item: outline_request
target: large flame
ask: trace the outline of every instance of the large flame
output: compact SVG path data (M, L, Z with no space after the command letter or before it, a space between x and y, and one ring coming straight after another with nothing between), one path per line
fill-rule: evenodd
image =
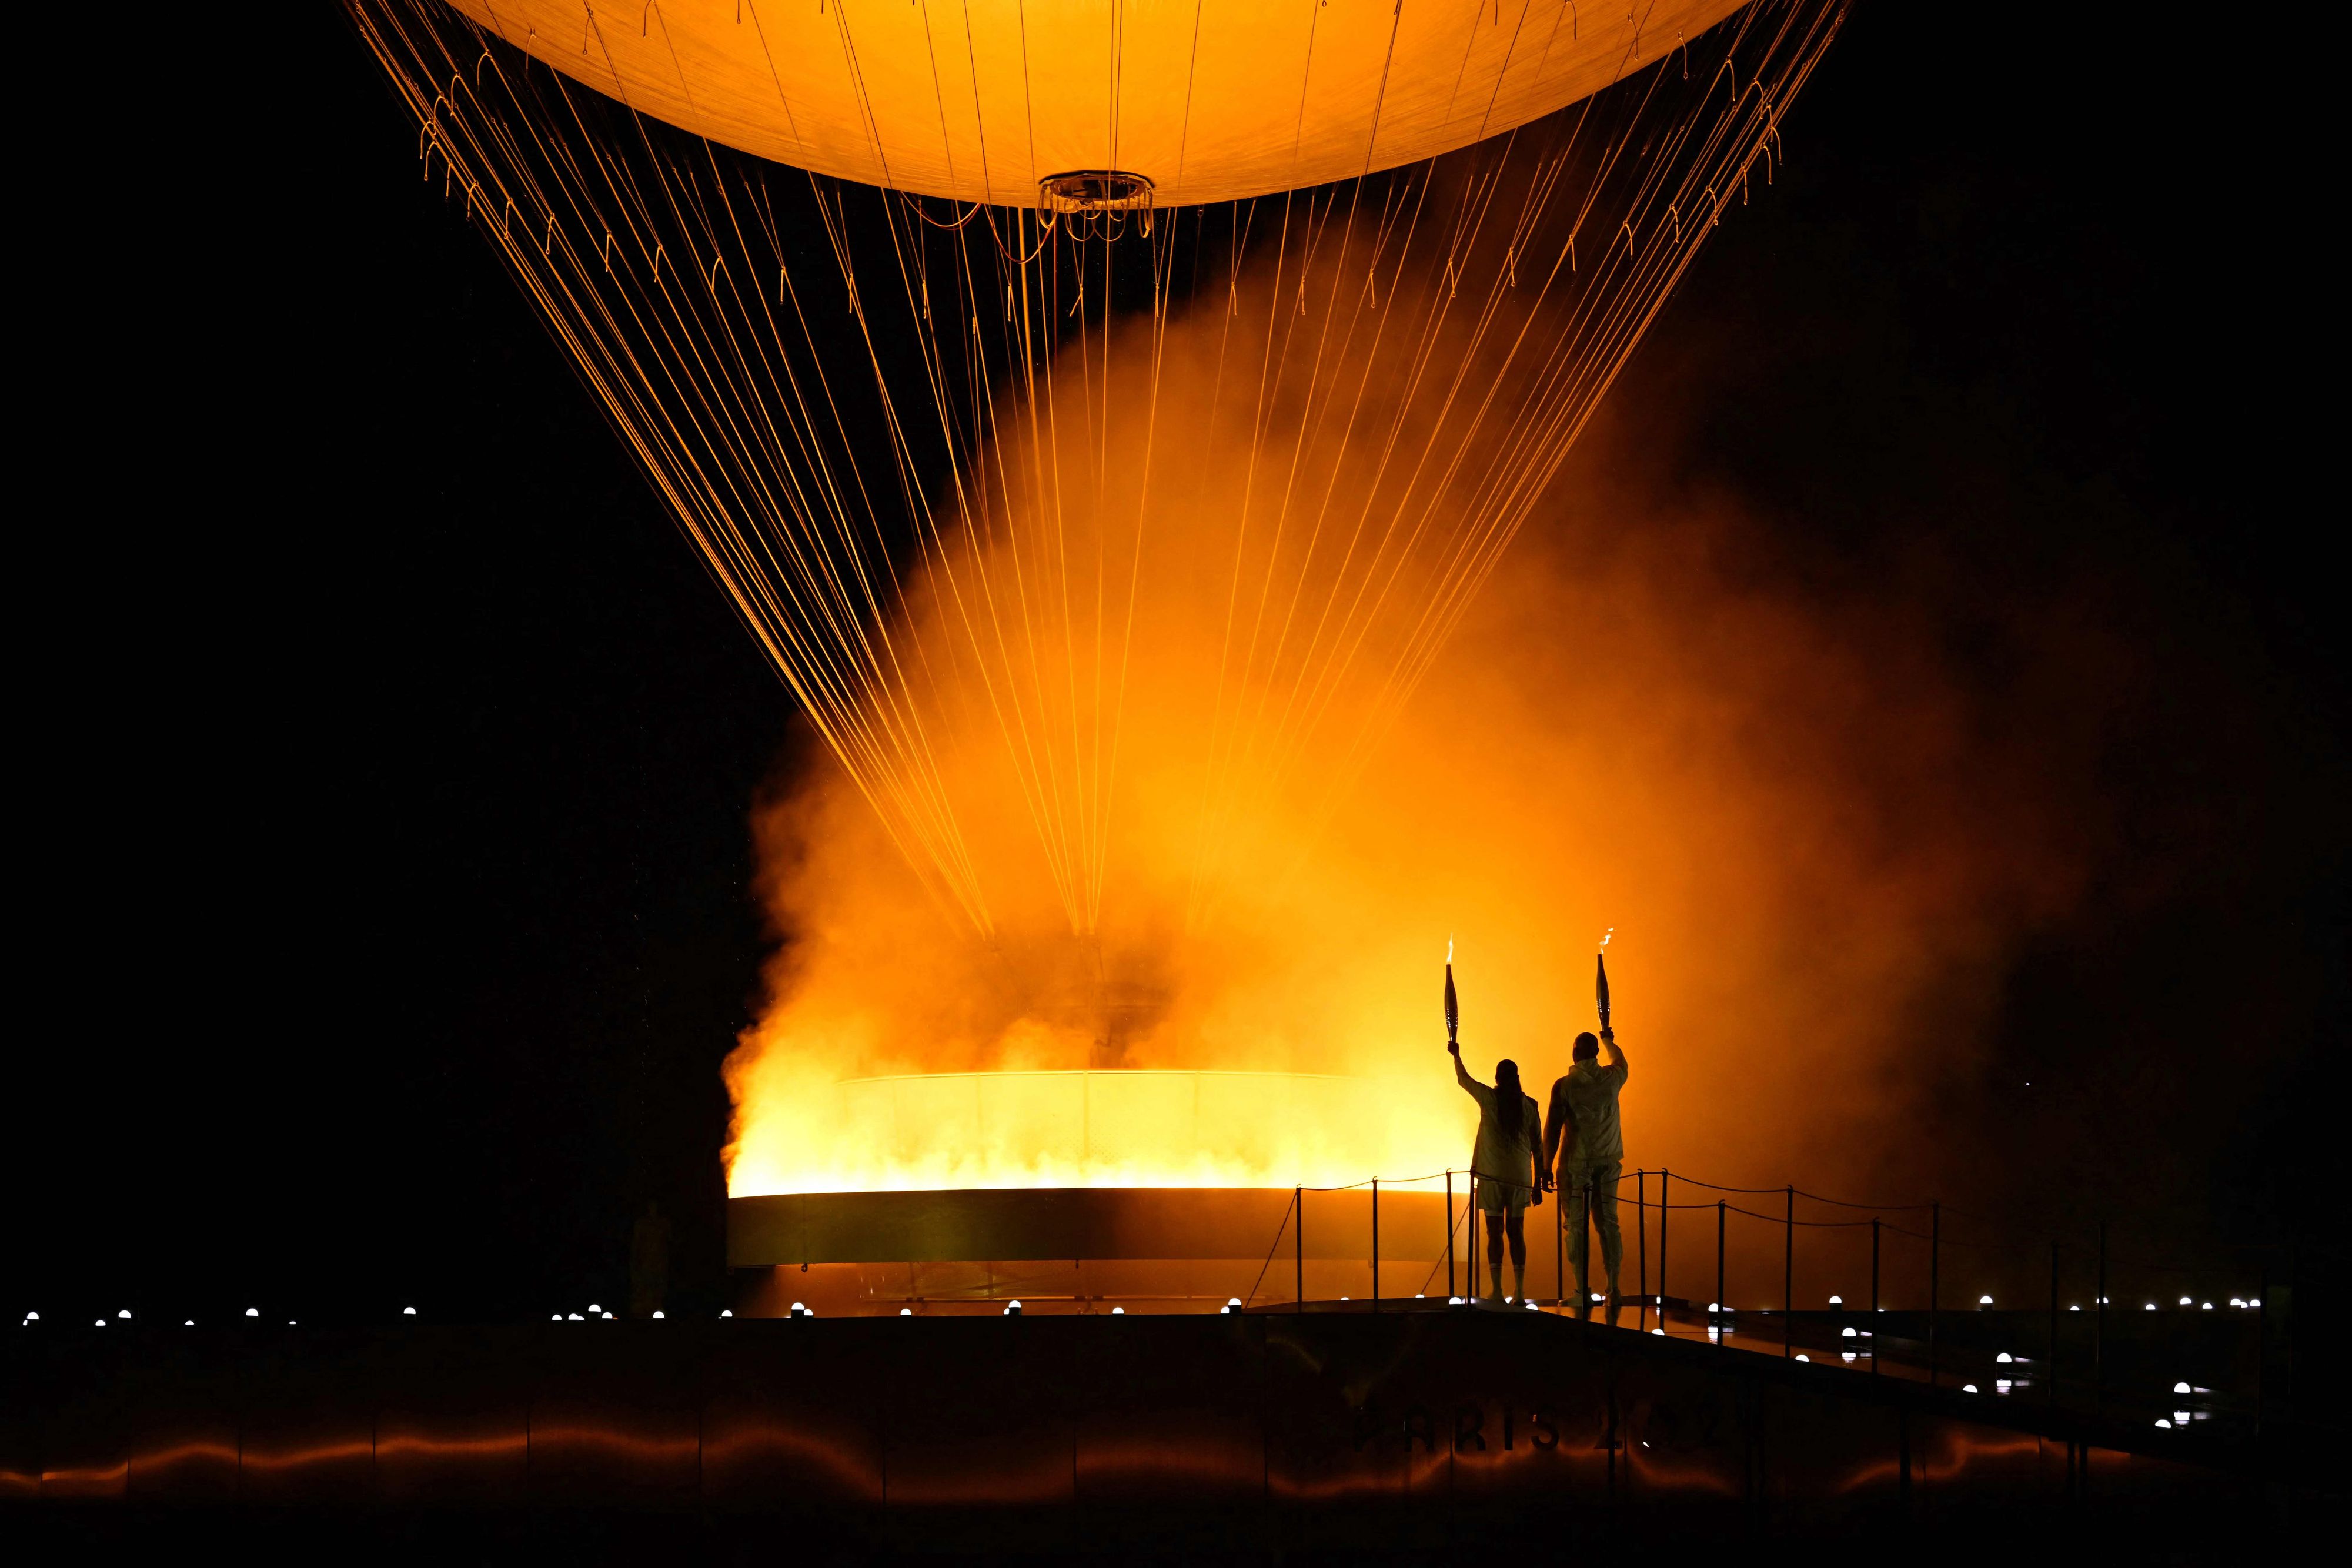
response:
M1936 655L1893 618L1832 615L1719 570L1745 528L1726 508L1649 494L1640 443L1574 466L1420 692L1402 705L1392 654L1422 634L1428 606L1406 599L1363 623L1357 661L1308 682L1315 608L1347 570L1295 510L1275 528L1268 489L1338 499L1304 514L1346 517L1393 421L1433 416L1409 389L1370 387L1368 417L1308 425L1290 401L1218 380L1226 361L1258 363L1245 310L1172 327L1156 397L1124 383L1150 355L1113 334L1101 451L1062 455L1085 483L1040 484L1054 434L1005 402L992 523L956 546L961 581L917 583L905 647L940 675L939 706L918 716L990 909L992 938L943 912L845 778L816 770L759 814L765 895L782 937L769 1008L728 1064L737 1113L730 1192L1086 1184L1291 1186L1414 1176L1467 1164L1476 1110L1454 1084L1438 1005L1441 956L1459 932L1465 1059L1483 1079L1507 1055L1539 1098L1591 1019L1591 930L1627 931L1613 977L1619 1031L1634 1068L1625 1109L1630 1160L1734 1179L1870 1173L1876 1122L1924 1082L1902 1070L1931 1003L1943 1038L1967 1032L1974 975L2017 915L2063 895L2072 872L2031 821L1969 790L1981 742ZM1345 1090L1301 1095L1287 1077L1222 1079L1204 1114L1201 1073L1331 1074ZM1052 536L1066 565L1045 608L1023 562ZM1101 758L1099 791L1074 804L1055 756ZM997 603L995 674L971 649L981 588ZM1133 458L1149 441L1178 458L1147 481ZM1240 652L1262 602L1261 657ZM1090 1074L999 1082L936 1074Z

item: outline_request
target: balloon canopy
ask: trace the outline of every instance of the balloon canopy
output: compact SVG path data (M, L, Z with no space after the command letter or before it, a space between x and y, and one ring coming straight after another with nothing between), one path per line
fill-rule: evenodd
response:
M455 0L483 28L627 106L724 145L818 172L925 195L1007 205L1038 205L1041 182L1078 172L1116 171L1142 181L1121 189L1159 206L1219 202L1325 183L1428 159L1537 120L1673 53L1737 9L1741 0L1646 0L1626 7L1564 0L632 0L605 10L573 0Z

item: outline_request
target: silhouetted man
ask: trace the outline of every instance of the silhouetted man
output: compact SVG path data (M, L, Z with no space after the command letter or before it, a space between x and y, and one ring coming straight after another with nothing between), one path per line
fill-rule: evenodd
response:
M1540 1136L1540 1119L1536 1103L1523 1092L1515 1062L1507 1058L1497 1062L1497 1082L1492 1088L1473 1079L1462 1062L1457 1042L1448 1041L1459 1084L1480 1106L1480 1121L1473 1155L1477 1205L1486 1221L1492 1299L1501 1297L1501 1267L1505 1237L1507 1232L1516 1298L1523 1301L1527 1249L1524 1230L1524 1212L1531 1203L1539 1204L1542 1168L1536 1161L1536 1147Z
M1618 1322L1622 1245L1617 1213L1617 1185L1621 1177L1623 1152L1619 1116L1619 1094L1628 1077L1627 1063L1610 1030L1598 1036L1580 1032L1573 1044L1571 1071L1553 1085L1544 1134L1544 1165L1553 1169L1564 1206L1580 1317L1589 1317L1591 1301L1586 1227L1588 1197L1599 1232L1607 1286L1607 1320L1612 1326ZM1611 1059L1605 1065L1599 1060L1604 1041Z

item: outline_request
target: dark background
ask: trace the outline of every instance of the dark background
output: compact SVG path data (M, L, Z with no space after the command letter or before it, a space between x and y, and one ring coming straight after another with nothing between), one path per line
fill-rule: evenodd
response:
M15 212L16 1010L1 1096L11 1226L0 1312L379 1317L412 1301L438 1318L533 1315L622 1293L629 1218L650 1197L675 1216L684 1305L721 1301L720 1059L752 1012L769 939L750 893L749 810L760 789L813 762L795 710L482 241L417 173L414 133L337 7L310 5L270 29L175 42L25 131L41 152ZM2348 1020L2346 651L2336 606L2338 299L2314 233L2321 41L2277 57L2153 25L2146 6L2060 7L2023 23L1866 0L1788 126L1789 167L1717 236L1612 397L1693 409L1676 473L1742 497L1775 543L1753 570L1832 598L1932 578L1920 614L2021 736L2063 747L2068 804L2099 870L2075 915L2038 932L2005 977L1992 1053L1958 1055L1922 1135L1955 1202L2036 1224L2105 1213L2167 1249L2332 1235L2344 1162L2330 1067ZM47 57L84 58L91 40L58 37Z

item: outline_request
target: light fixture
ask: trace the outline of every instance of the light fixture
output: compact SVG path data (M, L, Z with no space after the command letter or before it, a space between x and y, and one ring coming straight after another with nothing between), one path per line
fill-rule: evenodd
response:
M1458 1307L1464 1304L1464 1299L1459 1296L1448 1296L1448 1306Z
M1850 1326L1843 1330L1842 1337L1857 1337L1857 1331Z
M723 1310L719 1316L722 1319L731 1319L733 1315L730 1310Z
M403 1308L403 1315L406 1317L413 1317L416 1316L416 1310L412 1306Z
M590 1303L586 1311L591 1314L600 1314L603 1310L598 1303Z
M656 1320L661 1320L665 1318L665 1313L658 1309L652 1312L651 1317Z
M2212 1310L2213 1304L2210 1301L2200 1303L2200 1310L2207 1311Z
M905 1317L912 1317L911 1308L904 1308L902 1307L898 1315Z
M1809 1362L1809 1358L1806 1354L1800 1353L1793 1358L1799 1362Z
M576 1313L566 1314L566 1321L572 1322L579 1322L583 1321L581 1314Z
M1843 1352L1843 1361L1847 1364L1852 1364L1856 1359L1854 1352Z
M2153 1312L2158 1310L2155 1302L2150 1302L2146 1304L2145 1310L2148 1312Z
M559 1312L551 1314L551 1321L560 1322L564 1321L563 1314Z
M1842 1296L1832 1294L1828 1299L1829 1304L1833 1307L1843 1306Z
M127 1308L120 1311L118 1314L119 1319L125 1320L131 1319L132 1314Z
M194 1326L194 1320L185 1320L183 1326Z
M2011 1391L2012 1385L2011 1379L1998 1379L1996 1385L1997 1395L2006 1396Z
M1007 1316L1023 1315L1024 1309L1021 1301L1016 1299L1008 1302L1002 1314Z
M2168 1430L2172 1428L2172 1424L2168 1419L2159 1418L2154 1423L2158 1428Z
M2183 1380L2175 1384L2172 1391L2176 1394L2189 1394L2191 1390L2190 1385Z
M2262 1303L2259 1298L2249 1298L2246 1304L2250 1308L2260 1308Z
M1112 1310L1112 1315L1126 1315L1124 1308L1116 1306Z
M2192 1305L2192 1298L2185 1295L2179 1298L2179 1305L2185 1307Z
M1996 1359L1997 1363L2003 1364L2012 1364L2012 1355L2009 1353L2003 1352L1997 1354Z
M1993 1303L1993 1298L1989 1294L1980 1295L1979 1303L1981 1307L1990 1307Z
M1706 1310L1711 1313L1720 1311L1719 1303L1714 1302L1710 1302Z
M1963 1391L1971 1394L1976 1394L1979 1392L1976 1385L1972 1384L1963 1385Z
M2079 1312L2080 1309L2079 1305L2070 1305L2069 1312Z
M2186 1411L2174 1411L2173 1419L2177 1426L2186 1426L2191 1419L2190 1413Z
M247 1318L257 1318L258 1312L257 1308L247 1308L244 1314Z

